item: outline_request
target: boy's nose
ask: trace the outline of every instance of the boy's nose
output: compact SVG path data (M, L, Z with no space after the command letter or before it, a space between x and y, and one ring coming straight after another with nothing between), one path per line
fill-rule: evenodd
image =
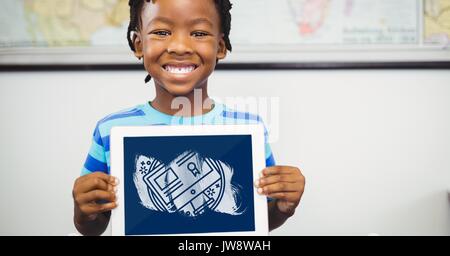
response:
M187 38L183 36L172 36L172 37L167 48L167 51L171 54L181 55L190 54L193 52L190 42L189 38Z

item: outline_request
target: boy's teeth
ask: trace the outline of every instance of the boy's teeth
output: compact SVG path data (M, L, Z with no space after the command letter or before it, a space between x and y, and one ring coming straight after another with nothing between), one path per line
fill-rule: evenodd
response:
M171 66L167 65L166 67L165 65L165 70L171 73L180 74L188 73L193 71L195 68L194 66L190 66L180 67Z

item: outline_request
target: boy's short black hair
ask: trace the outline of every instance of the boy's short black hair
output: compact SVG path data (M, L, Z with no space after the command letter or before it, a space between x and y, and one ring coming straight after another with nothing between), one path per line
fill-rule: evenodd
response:
M221 25L221 32L224 33L224 38L226 49L230 51L233 49L230 42L229 36L231 25L231 15L230 11L232 7L232 5L229 0L214 0L217 12L219 13ZM135 51L133 40L132 36L133 32L137 32L140 28L141 24L141 13L144 1L148 2L152 0L129 0L130 12L130 22L128 27L127 36L128 43L132 51Z

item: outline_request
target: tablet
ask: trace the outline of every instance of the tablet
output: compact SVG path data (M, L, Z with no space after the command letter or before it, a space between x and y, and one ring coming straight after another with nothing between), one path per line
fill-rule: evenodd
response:
M186 125L174 126L163 125L132 127L114 127L111 131L110 143L111 174L119 179L118 192L118 207L112 211L111 220L112 235L268 235L267 198L258 194L253 184L265 166L264 141L264 129L262 125L252 124L250 125L200 125L190 126Z

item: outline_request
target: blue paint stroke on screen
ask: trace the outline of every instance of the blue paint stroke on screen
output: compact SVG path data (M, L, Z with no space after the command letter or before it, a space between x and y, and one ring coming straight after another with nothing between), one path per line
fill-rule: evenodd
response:
M151 137L130 137L124 138L125 171L124 175L125 189L125 234L129 235L198 233L219 232L254 231L255 227L254 221L251 135L218 135L216 136L173 136Z

